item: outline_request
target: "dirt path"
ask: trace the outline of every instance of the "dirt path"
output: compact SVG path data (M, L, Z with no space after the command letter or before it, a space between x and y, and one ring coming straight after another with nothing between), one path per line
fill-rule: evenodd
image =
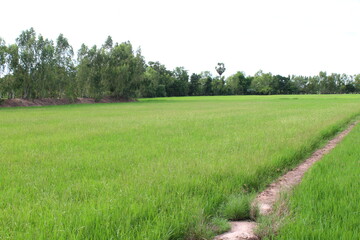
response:
M305 172L316 162L320 160L323 156L331 151L352 129L358 122L354 122L349 127L327 143L324 147L314 152L311 156L298 166L294 169L288 172L273 183L268 186L264 191L260 193L252 203L253 212L257 207L260 215L267 215L271 213L274 204L278 198L280 192L284 191L288 191L298 184L299 184ZM246 221L238 221L234 222L231 222L231 231L215 237L215 240L255 240L260 239L255 235L254 231L256 227L256 222Z

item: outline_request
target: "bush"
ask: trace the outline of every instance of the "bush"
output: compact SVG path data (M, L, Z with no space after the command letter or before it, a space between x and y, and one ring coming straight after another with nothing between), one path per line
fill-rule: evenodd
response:
M236 195L233 195L229 197L227 202L220 207L220 215L225 218L231 220L240 220L249 219L250 217L251 203L255 196L255 194L240 194Z

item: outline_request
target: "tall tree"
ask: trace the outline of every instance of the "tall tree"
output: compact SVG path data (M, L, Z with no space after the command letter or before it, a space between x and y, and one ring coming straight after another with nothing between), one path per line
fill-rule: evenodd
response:
M291 84L290 77L285 77L280 75L277 75L273 76L273 81L272 88L274 89L273 92L274 94L274 92L278 94L288 94L292 93L291 88Z
M217 72L220 76L221 77L223 73L224 73L226 69L224 63L218 63L216 67L215 68Z
M165 87L164 85L159 85L159 81L158 72L153 68L149 66L147 66L144 74L144 78L142 80L140 84L140 94L138 94L142 97L162 97L166 96L166 92Z
M90 51L88 47L84 44L82 44L77 54L76 78L76 86L75 91L77 96L80 97L89 97L90 95L90 77L91 71L90 64L91 66L89 51Z
M141 54L141 50L140 49L134 54L131 43L129 42L125 42L120 44L116 44L111 52L110 61L110 66L113 76L112 80L108 83L110 92L112 96L117 97L131 97L135 96L136 90L139 88L141 80L145 71L145 62Z
M0 79L4 73L4 72L6 65L6 60L7 48L4 40L0 37Z
M19 62L19 58L18 47L16 44L12 44L7 47L6 56L6 63L7 73L8 73L3 79L3 90L6 95L7 93L7 97L10 98L21 97L22 95L22 83L21 78L16 76L19 76L21 72Z
M33 93L35 78L34 74L36 69L37 62L36 53L36 34L34 28L29 28L31 29L23 31L20 35L16 40L18 48L19 54L19 64L16 70L16 78L20 80L22 91L22 98L28 98L35 97Z
M209 71L205 71L201 73L201 80L200 78L201 89L202 95L207 95L205 96L213 95L212 86L213 77Z
M226 94L225 83L224 79L221 77L214 77L216 78L212 79L211 86L213 96L214 95L224 95Z
M208 71L200 74L192 74L189 81L189 72L182 67L178 67L171 71L158 62L149 62L147 66L140 50L134 51L130 42L114 43L110 35L101 47L94 46L89 48L83 44L77 54L77 61L74 61L74 52L67 39L61 33L55 43L41 35L37 35L35 29L31 28L22 32L14 44L6 46L5 41L0 38L0 97L8 97L37 98L48 97L59 98L92 97L99 99L105 96L122 97L132 97L139 96L146 97L167 96L245 94L265 94L348 93L360 92L360 75L350 75L333 73L329 75L324 71L315 76L298 76L286 77L260 71L253 76L246 76L240 71L224 80L225 65L219 62L215 68L219 76L214 78Z
M34 95L36 98L47 97L54 97L54 94L51 94L54 92L57 80L55 71L55 61L54 57L55 53L55 48L53 42L47 39L45 39L40 35L37 40L36 45L36 50L37 64L35 76L37 80L35 86Z
M173 72L166 69L165 65L162 64L158 62L154 62L150 61L147 68L146 75L145 79L151 79L152 85L155 90L156 94L155 95L159 97L165 96L169 96L169 94L172 90L171 86L174 80L173 73ZM142 89L144 89L144 85L143 84Z
M354 82L354 86L357 93L360 93L360 74L356 74L358 75L355 75Z
M240 71L226 79L226 84L229 90L229 94L242 95L248 94L251 84L251 78L247 77L246 78L244 73Z
M104 49L108 52L110 52L113 48L113 41L111 36L108 36L103 46Z
M192 96L196 96L201 95L201 91L200 84L199 80L201 79L201 75L194 73L193 73L190 78L189 91L189 95Z
M8 93L8 89L6 87L5 79L4 74L5 76L6 62L7 48L4 40L0 37L0 100L7 91Z
M95 98L96 100L100 100L102 98L104 89L103 90L102 77L103 60L103 56L101 53L98 49L96 45L94 45L88 52L87 57L88 61L87 65L88 69L88 77L89 93L88 91L89 96Z
M255 74L255 75L251 85L251 88L255 90L256 93L261 94L274 94L275 92L272 85L273 81L273 78L271 73L263 73L262 69Z
M189 81L188 83L189 78L188 71L183 68L185 67L177 67L172 71L173 80L171 84L168 88L168 95L171 96L186 96L188 95L189 87Z
M301 87L299 87L300 91L294 93L300 93L315 94L319 94L320 92L320 80L319 76L311 76L313 77L309 77L307 81L307 79L308 78L304 77L303 78L302 84L298 85Z
M75 78L74 71L75 73L75 68L73 60L74 52L72 47L69 43L67 39L61 33L56 40L55 56L56 62L56 68L57 87L56 85L57 93L57 97L61 97L65 96L71 98L75 98Z

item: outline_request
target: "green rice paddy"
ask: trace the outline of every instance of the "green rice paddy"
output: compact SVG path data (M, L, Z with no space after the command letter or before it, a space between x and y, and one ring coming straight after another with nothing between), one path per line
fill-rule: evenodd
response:
M290 167L298 163L326 139L332 136L348 122L360 113L360 95L316 95L300 96L283 96L247 96L191 97L145 99L132 103L57 106L22 108L4 108L0 110L0 239L189 239L212 238L216 229L212 220L221 217L220 210L231 196L247 195L260 190Z

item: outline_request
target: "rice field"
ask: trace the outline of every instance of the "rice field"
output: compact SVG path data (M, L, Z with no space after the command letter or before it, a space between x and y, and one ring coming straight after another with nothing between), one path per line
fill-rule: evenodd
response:
M360 239L360 210L359 203L360 195L359 191L360 187L360 183L359 179L360 173L360 125L357 125L352 131L329 155L327 155L310 170L305 176L302 182L290 198L290 209L292 213L288 219L286 224L280 231L276 239Z
M264 188L268 183L299 162L326 139L333 135L360 112L360 95L311 95L301 96L227 96L142 99L138 102L85 105L72 105L24 108L1 108L0 114L0 239L202 239L210 239L219 229L218 219L224 218L220 210L235 196L247 196Z

